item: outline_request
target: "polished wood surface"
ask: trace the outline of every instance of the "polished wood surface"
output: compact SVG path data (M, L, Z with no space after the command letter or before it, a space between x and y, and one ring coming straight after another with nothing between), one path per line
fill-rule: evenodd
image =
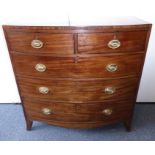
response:
M115 100L123 98L127 99L130 98L130 99L135 97L136 90L137 86L138 78L129 78L110 80L58 80L44 79L40 79L22 78L18 77L19 84L21 91L21 96L24 97L29 97L41 99L46 99L52 101L59 101L64 102L62 101L71 102L77 102L81 103L94 102L98 101L99 102L103 102L106 100ZM48 87L49 91L47 94L43 94L39 92L39 88L43 86ZM112 87L116 90L113 94L109 94L104 91L108 87Z
M77 123L77 127L80 127L82 123L87 122L92 123L99 122L110 121L114 121L125 118L129 117L129 113L131 113L133 105L133 101L129 101L109 102L102 103L88 104L77 104L59 103L55 102L53 104L51 101L45 102L41 102L41 100L35 101L27 99L24 103L24 107L26 108L28 116L33 120L39 120L44 121L48 123L52 121L55 122L60 123L60 124L64 122L67 123ZM103 110L108 108L112 109L112 114L108 116L104 115ZM51 110L51 114L47 115L43 114L41 110L44 108L48 108Z
M132 52L141 51L145 50L145 43L147 35L147 31L131 31L127 32L123 32L107 33L97 33L79 34L78 37L78 52L81 53L100 53L119 52ZM108 42L113 39L117 39L121 42L121 46L117 49L110 49L108 46Z
M81 56L67 57L59 57L41 56L37 56L31 55L31 56L23 54L13 54L12 52L12 56L13 62L16 67L16 71L15 71L17 75L24 75L33 77L48 78L54 77L57 78L110 78L126 76L131 75L139 75L141 70L140 69L143 62L143 59L144 55L140 53L141 54L117 55L111 56L105 55L107 56L101 55L93 56L89 55L85 56L79 55ZM107 71L106 66L109 64L115 64L119 67L118 68L115 72L111 72ZM36 64L43 64L46 66L46 70L43 72L37 72L35 68Z
M143 67L151 29L151 24L145 23L137 23L129 25L118 24L114 25L98 25L90 26L88 25L83 27L74 26L74 22L71 22L73 25L65 26L9 26L7 25L3 26L4 31L13 68L20 96L22 101L23 109L27 125L27 130L31 129L34 120L41 121L49 124L72 128L90 128L97 127L112 123L123 122L127 130L131 130L131 124L133 112ZM110 48L108 44L112 40L116 40L120 43L116 49ZM36 47L31 45L33 40L41 41L42 45L38 48L39 44L36 42ZM117 46L115 42L113 46Z
M40 54L72 54L74 53L74 49L73 45L74 45L73 39L73 35L71 34L61 34L39 33L28 33L28 34L20 32L10 32L8 38L8 40L10 44L10 50L13 51L29 53ZM41 40L43 43L43 47L38 49L31 46L31 42L36 39L39 40Z

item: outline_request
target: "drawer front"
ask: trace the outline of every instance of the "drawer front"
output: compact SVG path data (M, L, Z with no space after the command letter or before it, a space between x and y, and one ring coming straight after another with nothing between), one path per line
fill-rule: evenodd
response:
M107 56L103 56L85 57L79 56L77 63L74 62L74 58L68 57L69 58L58 57L36 56L31 56L12 54L13 62L15 66L16 74L21 75L45 78L57 77L58 78L108 78L125 76L132 75L138 75L141 71L141 67L143 63L143 59L144 55L142 54L129 55ZM39 65L41 64L42 66Z
M135 31L131 32L126 32L108 33L94 33L82 34L78 34L78 52L81 53L101 53L118 52L130 52L141 51L145 50L145 44L147 36L147 31ZM114 42L111 40L117 40L117 42L114 41ZM114 43L116 44L113 44Z
M123 119L131 114L133 106L133 102L126 101L112 102L114 103L108 102L104 103L86 104L76 104L60 103L56 103L44 101L31 100L27 99L28 100L24 100L24 105L26 112L30 118L35 119L39 119L47 121L54 120L54 121L75 122L92 122L99 121L112 120Z
M41 33L31 33L17 32L9 31L8 34L8 39L11 51L21 52L37 54L73 54L74 52L74 44L73 35L71 34L59 34Z
M21 92L21 96L26 97L45 99L47 99L53 101L57 101L78 102L91 102L95 101L102 102L105 100L118 100L122 98L135 98L138 82L138 78L129 78L113 80L58 80L36 79L24 78L18 77L18 81Z

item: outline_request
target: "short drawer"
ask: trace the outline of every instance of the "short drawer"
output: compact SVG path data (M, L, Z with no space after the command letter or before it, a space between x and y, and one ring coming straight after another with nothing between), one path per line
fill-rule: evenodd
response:
M43 33L29 33L19 32L10 31L6 32L8 33L7 37L9 42L10 47L10 51L22 52L36 54L65 54L65 55L74 53L74 44L73 35L71 34L61 34Z
M13 62L13 63L15 67L15 73L19 75L21 75L45 78L95 78L109 78L126 76L133 75L139 75L140 72L141 74L141 67L143 63L144 58L143 54L126 55L104 56L80 56L78 57L76 62L75 63L75 58L71 57L65 57L35 56L31 56L20 54L12 54Z
M63 79L59 80L43 79L28 78L24 78L18 77L18 81L21 92L21 96L25 97L34 98L46 99L52 101L60 101L85 103L86 102L102 102L106 100L119 100L123 98L130 98L134 99L135 97L138 84L138 78L129 78L110 80L67 80Z
M112 102L114 103L108 102L103 103L87 104L75 104L61 103L57 103L44 101L32 100L27 99L25 100L24 101L24 106L27 114L30 118L35 119L39 119L47 121L54 120L54 121L75 122L79 122L77 121L84 122L89 122L102 121L111 120L124 119L130 115L132 111L133 107L133 101L126 101Z
M147 31L134 31L130 32L126 32L108 33L89 33L83 34L85 33L79 34L78 35L78 52L81 53L101 53L120 52L124 52L122 53L129 52L141 51L145 50L145 44L147 36Z

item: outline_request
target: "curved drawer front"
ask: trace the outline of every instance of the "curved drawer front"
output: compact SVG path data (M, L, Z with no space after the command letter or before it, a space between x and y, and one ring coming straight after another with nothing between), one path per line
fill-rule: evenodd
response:
M10 50L12 51L28 53L39 54L65 54L65 55L74 53L74 44L73 35L71 34L59 34L41 33L30 33L18 32L8 31L8 39L10 46Z
M142 54L129 55L103 56L94 56L92 57L88 56L78 57L77 62L75 62L75 58L71 57L57 57L35 56L31 56L19 54L12 54L13 62L15 66L16 70L15 69L16 74L21 75L45 78L50 78L54 77L61 78L106 78L119 77L131 75L139 75L143 61L143 59L144 55ZM38 66L41 64L43 66Z
M46 121L52 121L50 120L61 122L61 121L68 122L79 122L77 121L84 122L90 122L101 121L112 120L123 119L129 116L131 113L133 106L133 102L128 101L124 101L114 102L113 103L109 102L104 103L86 104L76 104L58 103L48 102L44 101L32 100L26 99L28 100L24 100L24 106L27 113L30 118L35 119L40 119ZM46 112L44 111L46 108Z
M52 101L56 101L77 102L90 102L97 101L102 102L105 100L117 100L123 98L135 98L137 87L138 78L129 78L113 80L62 80L54 80L40 79L36 79L24 78L18 77L19 86L21 91L21 96L26 97L45 99L47 99Z
M126 32L108 33L90 33L86 34L82 33L83 34L78 34L78 52L81 53L100 53L119 52L130 52L141 51L145 50L145 44L147 36L147 31L134 31L130 32ZM112 42L110 41L115 40L119 41L120 42L115 42L113 43L118 43L117 45L111 44ZM110 46L111 45L113 46Z
M130 126L140 79L151 28L151 24L130 23L127 19L123 25L120 23L112 25L105 24L101 25L96 23L94 26L91 25L85 26L10 26L4 25L3 28L9 51L21 99L28 130L30 130L33 122L35 120L44 122L49 124L73 128L90 128L118 122L123 122L127 130L130 130ZM74 25L74 21L70 24Z

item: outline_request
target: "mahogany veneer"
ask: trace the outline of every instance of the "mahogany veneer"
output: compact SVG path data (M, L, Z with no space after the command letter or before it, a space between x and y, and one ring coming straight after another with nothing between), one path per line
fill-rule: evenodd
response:
M134 23L124 24L102 25L72 26L74 25L58 26L20 26L4 25L3 27L17 83L27 124L27 129L30 130L34 120L41 121L49 124L72 128L90 128L97 127L112 123L123 122L127 130L131 130L131 122L141 76L151 29L151 24L144 22L136 22L134 19Z

